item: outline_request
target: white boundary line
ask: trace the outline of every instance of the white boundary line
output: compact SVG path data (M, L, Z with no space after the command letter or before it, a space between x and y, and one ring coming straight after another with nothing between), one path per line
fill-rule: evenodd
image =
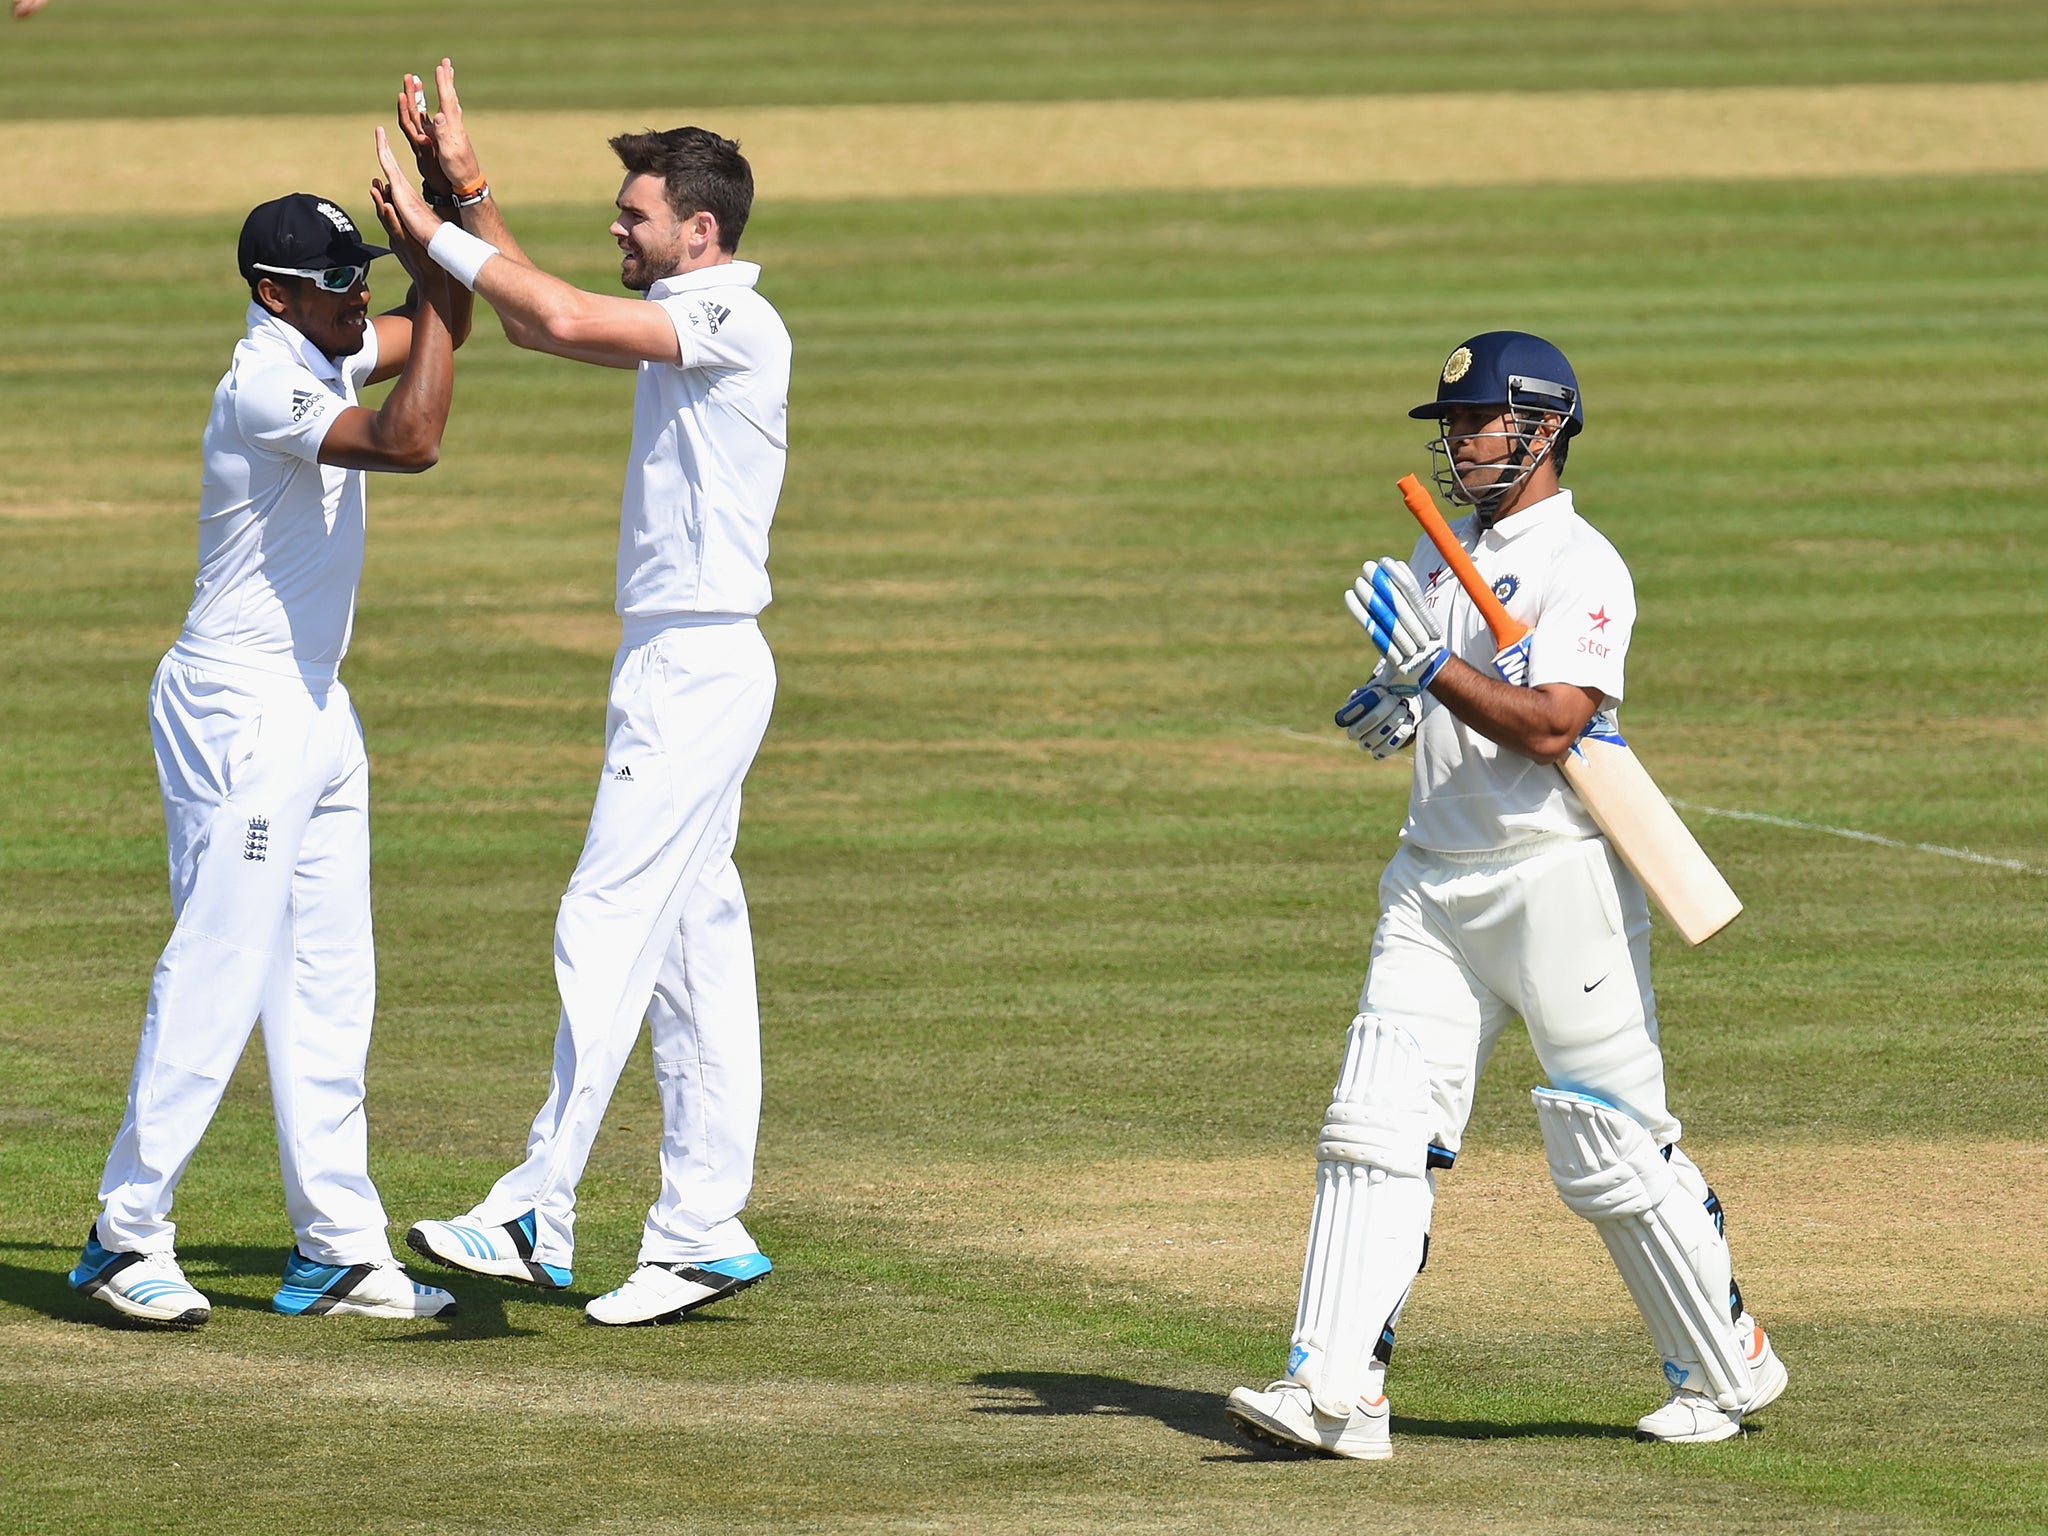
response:
M1833 836L1908 851L1914 851L2034 875L2048 875L2048 870L2017 860L1992 856L1965 849L1923 842L1904 841L1860 830L1805 821L1763 813L1718 807L1674 799L1671 803L1676 807L1704 815Z
M1674 799L1670 803L1677 808L1703 815L1837 837L1905 851L1918 852L2038 876L2048 876L2048 869L2018 860L1987 855L1970 850L1923 842L1910 842L1856 829L1794 819L1771 814L1720 807ZM1342 741L1281 726L1280 733L1295 740L1330 746L1349 746L1348 740Z

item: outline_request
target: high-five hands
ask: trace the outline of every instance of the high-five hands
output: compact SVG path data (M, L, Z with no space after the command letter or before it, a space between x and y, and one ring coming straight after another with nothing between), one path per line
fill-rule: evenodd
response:
M1425 689L1448 659L1447 643L1429 610L1416 578L1405 562L1384 557L1374 564L1367 564L1344 597L1347 608L1385 659L1383 684L1389 694L1410 698Z
M444 57L434 70L438 111L428 114L423 82L417 75L404 75L398 97L398 123L411 145L422 180L440 196L471 195L485 180L464 123L452 62Z

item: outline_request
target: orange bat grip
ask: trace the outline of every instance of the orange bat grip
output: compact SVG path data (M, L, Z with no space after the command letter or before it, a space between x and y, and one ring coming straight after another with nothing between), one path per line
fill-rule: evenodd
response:
M1406 505L1474 603L1492 633L1497 649L1504 649L1528 635L1530 628L1513 618L1489 586L1467 552L1457 540L1427 489L1413 473L1402 478L1397 484Z

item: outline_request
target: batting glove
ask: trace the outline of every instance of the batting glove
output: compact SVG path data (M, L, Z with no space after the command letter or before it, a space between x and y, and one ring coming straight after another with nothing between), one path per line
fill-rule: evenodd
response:
M1493 660L1494 667L1499 676L1510 685L1517 687L1525 686L1529 668L1531 636L1526 636L1497 652Z
M1377 760L1383 760L1396 754L1413 740L1419 720L1419 709L1412 698L1391 694L1379 683L1371 683L1355 690L1334 716L1334 720L1360 749L1369 752Z
M1382 683L1390 694L1410 698L1425 689L1449 657L1446 642L1427 606L1414 575L1405 562L1386 558L1366 566L1344 598L1348 609L1383 656Z

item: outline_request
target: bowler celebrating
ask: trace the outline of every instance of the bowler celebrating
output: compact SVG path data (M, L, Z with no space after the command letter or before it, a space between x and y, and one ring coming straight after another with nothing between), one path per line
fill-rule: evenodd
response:
M1784 1390L1787 1372L1734 1286L1718 1200L1678 1145L1681 1125L1668 1109L1649 964L1649 911L1644 893L1553 765L1619 705L1635 603L1630 573L1611 544L1580 517L1558 478L1584 419L1576 378L1559 349L1525 332L1488 332L1453 350L1432 400L1409 414L1440 422L1438 485L1475 512L1453 528L1497 596L1532 632L1499 654L1481 615L1425 537L1410 558L1368 564L1346 602L1383 657L1372 682L1348 699L1337 722L1378 759L1415 743L1414 777L1401 846L1383 875L1370 966L1318 1147L1317 1186L1287 1375L1264 1390L1234 1389L1225 1412L1242 1431L1285 1447L1365 1460L1392 1455L1385 1376L1400 1311L1426 1258L1436 1175L1454 1165L1479 1073L1509 1019L1521 1017L1552 1086L1533 1091L1554 1184L1569 1207L1595 1224L1662 1355L1669 1400L1637 1422L1638 1438L1675 1442L1723 1440Z
M251 211L240 236L237 265L249 287L248 330L217 388L202 443L198 578L190 611L150 690L151 729L167 827L175 929L155 972L124 1118L105 1166L99 1215L70 1283L131 1318L181 1327L205 1322L211 1304L187 1282L174 1256L173 1196L259 1015L263 1025L288 1215L297 1237L273 1304L283 1314L427 1317L453 1311L449 1292L412 1283L390 1253L384 1212L367 1170L364 1079L375 992L369 884L368 769L362 733L338 669L348 646L365 547L365 471L418 472L435 464L452 394L452 350L467 333L471 300L406 236L376 183L376 207L418 285L405 308L370 318L368 271L388 249L366 243L337 203L299 192ZM399 376L380 409L357 404L358 387Z
M405 187L397 204L409 230L451 274L489 300L515 345L639 372L621 516L616 606L624 627L611 679L603 768L585 846L559 910L554 949L561 1008L549 1094L531 1127L525 1157L463 1219L419 1222L407 1235L415 1251L455 1267L555 1289L571 1283L576 1187L620 1071L646 1018L663 1114L660 1196L647 1215L635 1272L585 1309L592 1322L616 1325L670 1322L759 1280L771 1267L738 1217L750 1191L761 1091L754 963L745 896L733 861L742 783L767 727L775 686L774 664L755 617L769 601L768 534L783 478L790 341L776 310L754 289L759 267L734 258L752 203L752 171L734 143L698 127L612 138L625 172L610 230L621 252L621 281L645 300L591 295L533 267L505 227L464 129L451 64L437 69L438 114L425 118L420 81L407 77L400 120L418 149L438 155L448 223Z

